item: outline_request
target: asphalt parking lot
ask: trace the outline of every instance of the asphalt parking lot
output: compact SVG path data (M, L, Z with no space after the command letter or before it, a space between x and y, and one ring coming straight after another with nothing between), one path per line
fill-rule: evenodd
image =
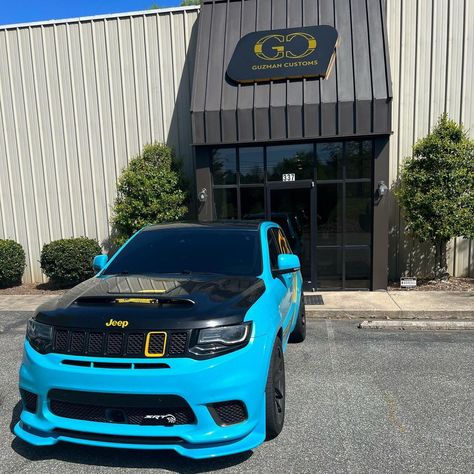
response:
M309 321L307 341L300 345L291 345L286 355L287 383L287 407L285 429L279 437L254 451L231 457L197 462L179 456L171 452L123 451L63 444L43 449L34 448L15 438L9 429L18 417L17 373L21 358L21 346L28 313L0 312L0 353L3 369L0 373L0 472L105 472L140 472L144 471L189 473L208 472L301 473L334 472L472 472L474 464L474 331L424 332L359 330L354 321Z

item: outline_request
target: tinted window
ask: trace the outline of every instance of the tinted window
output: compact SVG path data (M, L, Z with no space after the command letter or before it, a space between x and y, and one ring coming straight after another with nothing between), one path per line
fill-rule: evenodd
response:
M264 151L263 147L251 147L240 148L239 153L240 179L240 184L255 183L263 183L264 179Z
M311 179L313 176L313 144L299 144L297 145L287 145L271 146L267 147L267 161L268 179L272 181L282 181L283 174L294 173L296 180L303 179Z
M237 196L237 188L213 188L216 214L217 219L237 219L238 215Z
M212 152L211 167L213 175L214 185L236 184L236 172L237 166L236 153L236 149L232 148L222 148L220 149L214 149Z
M281 229L274 229L275 236L277 240L278 244L279 253L282 254L292 254L292 251L287 239Z
M278 256L279 252L274 238L273 235L272 229L269 229L268 233L267 234L269 250L269 254L271 266L272 270L278 268Z
M318 143L316 148L317 166L317 179L321 180L342 179L342 162L343 144L338 142L332 143Z
M254 187L246 188L242 187L240 190L241 202L241 214L243 219L263 219L265 206L264 205L264 187ZM252 217L256 215L260 215L262 217Z
M219 229L187 228L185 229L165 229L153 231L144 231L138 234L116 257L111 263L105 274L144 274L148 275L167 273L216 273L230 275L255 276L261 274L261 256L258 232L238 229Z

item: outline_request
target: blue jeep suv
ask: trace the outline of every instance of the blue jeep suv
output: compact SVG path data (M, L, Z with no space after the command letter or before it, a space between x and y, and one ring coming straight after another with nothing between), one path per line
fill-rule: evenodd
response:
M14 432L22 439L36 446L52 445L60 441L99 446L147 449L173 449L182 455L198 458L227 455L255 448L265 440L277 436L283 427L285 410L285 385L284 354L288 341L302 342L305 337L305 319L299 258L293 254L281 228L272 222L241 221L232 223L180 223L148 226L135 234L108 262L104 254L93 259L97 275L73 288L56 301L42 304L28 323L19 383L24 410Z

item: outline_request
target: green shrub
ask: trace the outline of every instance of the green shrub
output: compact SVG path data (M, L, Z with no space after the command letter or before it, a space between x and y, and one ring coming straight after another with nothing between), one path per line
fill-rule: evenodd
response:
M183 189L184 184L178 168L173 150L166 145L156 143L145 146L141 154L131 160L129 164L123 171L118 181L117 188L117 196L113 209L112 228L112 240L115 245L120 245L138 230L149 224L160 223L178 220L186 215L187 209L185 204L186 194Z
M430 242L436 249L435 268L436 278L444 278L447 274L446 249L448 241L455 237L474 238L474 141L470 139L463 126L450 119L444 113L434 128L427 136L419 140L413 147L413 156L405 162L401 170L400 180L396 194L403 209L408 231L421 242Z
M92 277L95 273L92 268L93 257L101 253L101 248L96 240L82 237L57 240L43 246L41 253L40 260L41 269L53 284L63 287L72 286Z
M25 253L21 245L12 240L0 240L0 287L7 287L21 284L21 279L26 266L25 259Z

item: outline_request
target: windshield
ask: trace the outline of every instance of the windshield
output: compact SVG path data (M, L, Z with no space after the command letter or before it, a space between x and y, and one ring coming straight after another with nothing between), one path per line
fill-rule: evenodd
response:
M104 274L108 275L115 274L174 274L213 273L237 276L258 276L261 272L261 256L258 232L238 229L224 229L198 228L167 229L143 231L134 237L111 262Z

